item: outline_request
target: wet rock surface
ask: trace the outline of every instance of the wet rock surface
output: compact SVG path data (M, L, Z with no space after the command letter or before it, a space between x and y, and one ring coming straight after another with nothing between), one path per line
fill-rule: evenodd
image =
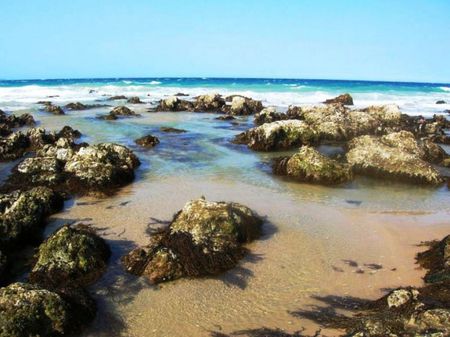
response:
M225 105L225 100L221 95L217 94L207 94L205 95L201 95L197 97L194 103L194 111L199 112L221 112L222 109Z
M144 136L135 140L135 143L141 146L146 148L150 148L155 146L160 143L159 139L156 137L151 135L148 135Z
M194 105L192 102L178 98L177 96L173 96L168 98L164 99L161 100L156 108L156 111L168 112L170 111L174 112L187 111L193 111L194 107Z
M336 104L349 105L353 105L353 99L351 95L347 93L338 96L332 99L329 99L324 102L326 104Z
M250 98L246 97L238 96L232 97L231 105L223 106L222 111L232 115L252 115L260 112L263 108L261 101L254 100Z
M275 174L288 176L298 181L329 185L332 184L339 184L352 180L352 172L349 165L337 162L337 161L323 155L313 148L308 146L302 146L297 153L289 157L278 158L273 165L273 170Z
M290 119L287 113L278 113L275 107L269 107L264 109L258 113L255 114L254 123L257 125L261 125L265 123L271 123L277 121L283 120Z
M63 109L59 106L55 105L51 102L39 102L37 103L42 103L44 112L45 111L56 115L64 115L64 113Z
M245 249L241 245L257 238L260 234L262 220L245 206L236 203L214 202L208 202L202 198L187 203L183 209L177 213L168 228L152 236L149 246L136 249L123 257L122 261L127 271L133 274L146 276L152 283L158 283L184 277L198 277L218 274L235 266L238 261L245 255Z
M119 118L120 117L137 117L141 115L134 112L134 111L125 106L117 106L111 110L109 114L99 116L99 119L110 120L115 120Z
M13 131L13 129L25 126L32 126L36 123L32 115L27 113L19 115L10 114L6 114L4 111L0 110L0 136L6 136L10 135Z
M170 127L160 127L160 131L168 133L186 133L187 131L183 129L181 129Z
M141 101L139 97L135 96L128 98L127 103L134 104L143 104L145 103Z
M424 155L414 137L410 132L404 131L380 137L370 136L362 136L354 139L348 144L349 150L346 156L348 162L355 172L365 175L370 175L390 179L397 179L409 182L428 184L439 184L443 181L440 173L428 163L422 159Z

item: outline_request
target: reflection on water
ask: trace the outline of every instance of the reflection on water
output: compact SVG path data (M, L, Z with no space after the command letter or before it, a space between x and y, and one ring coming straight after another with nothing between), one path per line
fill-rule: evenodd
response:
M33 111L43 127L56 130L67 124L80 130L88 143L115 142L129 146L136 152L143 164L138 170L136 181L111 198L97 200L86 197L68 203L65 211L54 216L51 224L46 230L47 235L65 222L93 222L111 246L113 253L108 271L101 281L91 288L99 303L99 313L93 325L83 336L208 336L210 331L227 332L264 326L298 330L301 325L314 331L313 323L297 319L289 313L317 304L313 296L346 295L375 298L383 287L419 284L421 272L415 269L413 256L420 249L414 245L420 241L438 238L449 231L450 194L445 187L438 189L360 178L344 186L327 187L296 183L270 174L271 158L287 153L255 153L243 146L231 144L230 140L238 133L252 125L252 118L243 117L236 121L219 121L211 114L179 113L147 113L143 107L133 107L142 117L107 121L96 119L97 115L106 113L108 108L68 113L64 116L55 116ZM148 284L143 279L125 274L120 266L120 257L137 245L146 244L150 230L168 221L189 200L202 195L211 200L224 200L244 203L266 218L263 238L249 245L251 252L236 268L217 278L178 281L155 287ZM133 140L150 133L160 138L160 144L151 149L140 148ZM165 133L160 130L161 125L185 129L187 133ZM339 153L339 148L321 147L321 151L331 154ZM359 265L359 271L349 264L349 259ZM2 173L11 167L1 165Z

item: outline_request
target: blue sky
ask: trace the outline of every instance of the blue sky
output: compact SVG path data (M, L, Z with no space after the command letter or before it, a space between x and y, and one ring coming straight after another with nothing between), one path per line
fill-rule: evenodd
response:
M202 0L177 1L135 0L67 0L0 0L0 78L16 79L102 77L160 77L171 76L315 78L450 82L450 0L339 0Z

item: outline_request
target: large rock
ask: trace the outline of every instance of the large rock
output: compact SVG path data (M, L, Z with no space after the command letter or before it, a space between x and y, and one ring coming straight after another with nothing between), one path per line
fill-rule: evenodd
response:
M406 131L402 131L381 137L369 136L363 136L356 138L349 142L349 151L346 156L348 162L356 172L366 175L378 176L382 178L395 179L411 182L437 185L442 182L442 178L438 171L422 159L424 154L415 139L412 133Z
M347 164L342 164L323 155L313 148L308 146L302 146L298 152L290 157L286 157L276 160L273 168L274 173L291 177L299 181L323 184L338 184L352 180L352 172L350 168Z
M112 188L123 185L130 182L134 179L134 170L140 163L138 159L131 150L124 146L111 143L104 143L96 145L79 148L81 149L65 163L64 171L70 174L75 180L74 184L79 184L87 188Z
M63 180L63 170L64 164L54 156L48 157L40 157L28 158L23 161L18 165L17 170L22 175L29 177L29 182L33 185L38 185L43 184L47 186L51 186L55 185L59 183Z
M47 112L57 115L64 115L64 113L63 109L59 106L55 105L50 102L45 102L44 105L44 110Z
M221 95L217 94L207 94L205 95L201 95L197 97L195 102L194 103L194 110L197 112L220 112L222 108L225 104L225 100Z
M63 206L63 201L61 197L50 189L43 187L37 187L25 192L16 192L9 194L0 194L0 249L8 249L20 241L34 240L40 232L45 217L59 210Z
M250 98L238 96L234 96L232 100L231 105L229 108L229 114L234 115L252 115L256 113L259 113L263 108L261 101L254 100Z
M146 135L135 140L135 143L141 146L146 148L150 148L155 146L160 143L159 139L157 137L150 135Z
M17 132L12 134L7 137L0 138L0 161L14 160L23 156L30 144L28 137L21 132Z
M353 99L351 95L347 93L338 96L332 99L329 99L324 102L326 104L336 104L349 105L353 105Z
M117 106L111 110L110 114L116 116L123 116L127 117L132 116L139 116L134 111L125 106Z
M33 116L27 113L17 116L13 114L9 115L4 112L0 109L0 136L7 136L12 133L11 129L18 128L24 126L31 126L35 124Z
M141 101L139 97L135 96L131 97L127 100L127 103L134 104L143 104L145 103Z
M259 151L265 151L285 149L306 144L315 143L318 138L316 130L315 130L303 121L297 120L287 120L267 123L249 130L236 136L233 142L240 144L245 144L251 149Z
M233 267L246 251L241 245L259 237L262 220L248 208L237 203L209 202L203 199L198 199L190 202L176 215L167 229L153 236L149 245L132 251L121 259L127 271L134 274L146 276L151 282L156 283L167 281L183 277L197 277L217 274Z
M417 259L420 265L424 268L428 270L424 280L428 283L432 283L441 282L446 280L450 280L450 235L440 241L431 243L430 248L424 252L418 254Z
M85 105L79 102L74 102L76 103L69 103L64 107L68 110L77 110L79 111L88 109L88 106Z
M186 100L183 100L175 96L172 96L161 100L156 108L156 111L170 111L174 112L183 111L193 111L194 107L193 103Z
M275 107L269 107L264 109L258 113L256 113L254 119L254 123L257 125L261 125L267 123L271 123L276 121L290 119L288 115L285 113L278 113Z
M107 261L110 255L110 251L105 241L101 238L91 229L85 226L73 228L67 225L54 233L39 247L37 255L37 260L30 274L29 279L33 283L48 287L50 285L54 288L66 287L69 285L86 286L96 281L103 273L106 269Z

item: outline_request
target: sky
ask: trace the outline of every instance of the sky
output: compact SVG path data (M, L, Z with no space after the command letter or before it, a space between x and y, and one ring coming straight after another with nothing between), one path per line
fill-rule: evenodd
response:
M216 0L191 0L187 1L155 0L13 0L0 0L0 79L17 79L120 77L238 77L383 80L450 83L450 0Z

